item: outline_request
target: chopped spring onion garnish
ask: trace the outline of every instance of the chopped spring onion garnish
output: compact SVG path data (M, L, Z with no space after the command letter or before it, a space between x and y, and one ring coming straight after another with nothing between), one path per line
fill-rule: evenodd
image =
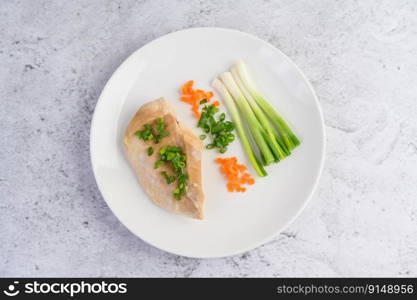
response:
M135 135L139 138L145 141L153 140L154 138L154 136L152 132L152 128L150 124L145 124L144 127L145 128L141 131L139 130L135 132Z
M148 147L147 152L148 156L151 156L154 152L153 148L152 147Z
M155 137L155 143L158 144L164 137L168 136L168 132L165 129L165 124L164 119L165 118L161 117L157 119L157 122L156 127L157 133Z
M180 200L182 195L185 195L187 192L187 186L188 176L186 173L186 155L182 151L181 147L175 146L164 146L159 150L160 158L155 164L159 163L158 168L162 163L166 163L170 162L173 169L175 173L175 176L170 176L165 172L161 172L161 175L164 176L168 184L173 183L177 177L178 179L178 185L173 194L175 199Z
M154 128L153 129L151 124L145 124L143 130L139 130L135 132L135 135L139 137L138 138L143 140L145 141L149 141L153 140L155 144L157 144L165 137L169 135L167 131L165 129L165 122L163 117L162 117L155 119L154 123L156 123ZM148 148L148 152L149 154L149 150Z
M170 184L176 180L176 177L172 175L168 175L166 171L162 171L160 174L166 179L167 184Z
M225 114L221 113L218 117L217 115L219 110L214 104L210 104L203 107L200 119L197 126L198 127L204 130L205 133L211 137L211 143L207 144L206 147L208 149L217 148L220 153L225 153L229 144L234 141L235 137L232 131L234 130L234 126L233 122L229 121L225 121Z

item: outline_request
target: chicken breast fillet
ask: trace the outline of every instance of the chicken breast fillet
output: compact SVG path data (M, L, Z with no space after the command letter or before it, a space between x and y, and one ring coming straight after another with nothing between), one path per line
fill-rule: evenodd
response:
M201 156L203 148L203 143L193 131L177 120L174 108L163 97L145 104L139 109L130 122L126 130L124 139L125 149L128 159L139 181L146 192L155 203L166 210L179 214L198 219L203 219L204 215L204 195L202 186L201 165ZM177 146L181 147L187 158L187 164L186 169L188 176L188 192L177 201L173 196L173 191L177 186L177 180L174 183L168 184L160 172L165 171L169 174L173 174L172 166L166 163L161 165L158 169L154 170L154 164L159 158L159 149L165 146ZM142 130L145 124L150 124L160 117L164 117L166 129L169 135L161 140L160 144L156 144L152 141L145 141L138 138L135 134L138 130ZM154 151L154 155L148 156L147 151L148 147L153 147Z

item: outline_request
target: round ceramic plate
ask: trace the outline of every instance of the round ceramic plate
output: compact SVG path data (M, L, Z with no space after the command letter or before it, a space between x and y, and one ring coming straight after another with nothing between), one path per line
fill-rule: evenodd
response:
M149 43L132 54L115 72L103 90L96 106L92 123L90 145L93 170L99 188L107 204L122 223L136 235L153 246L172 253L193 257L219 257L237 254L254 248L266 242L280 232L300 213L315 189L323 166L325 143L323 120L318 101L312 88L302 73L288 57L268 43L248 34L233 30L216 28L194 28L168 34ZM245 61L259 89L273 106L283 115L301 141L301 145L293 151L292 155L281 162L267 167L268 176L263 178L256 177L254 170L250 169L257 182L244 193L229 193L226 188L226 182L214 161L219 154L212 150L204 150L202 163L203 181L206 200L205 220L200 221L172 214L156 206L146 194L136 178L124 154L123 135L127 124L142 104L160 97L166 97L177 110L178 118L200 134L189 106L179 100L179 90L182 84L191 79L195 80L196 87L212 91L210 83L216 76L230 68L238 58ZM242 162L250 166L238 139L223 156L236 156Z

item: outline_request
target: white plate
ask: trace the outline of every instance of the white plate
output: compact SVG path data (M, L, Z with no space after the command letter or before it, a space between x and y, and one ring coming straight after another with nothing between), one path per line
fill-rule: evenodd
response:
M149 43L132 54L116 71L106 85L96 106L92 123L90 145L92 165L97 184L108 205L123 224L139 237L150 244L166 251L190 257L220 257L240 253L257 247L275 236L299 214L313 193L323 166L325 137L322 114L313 89L301 72L284 54L269 44L251 35L233 30L216 28L193 28L168 34ZM231 193L226 191L226 182L214 161L218 154L213 150L205 150L203 156L203 174L206 199L206 212L204 221L194 220L169 213L153 204L138 182L125 157L122 144L124 130L137 109L146 102L164 96L176 107L178 118L199 132L188 105L179 101L179 87L189 79L194 79L198 88L214 90L209 86L213 78L233 65L237 59L245 60L261 91L286 119L303 142L288 159L267 168L268 176L264 178L256 177L256 184L249 187L247 193ZM237 156L245 165L250 165L241 148L240 142L234 142L225 156Z

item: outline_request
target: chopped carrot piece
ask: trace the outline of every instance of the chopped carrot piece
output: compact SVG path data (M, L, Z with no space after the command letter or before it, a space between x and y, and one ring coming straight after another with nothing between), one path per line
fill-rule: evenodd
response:
M192 80L188 80L181 88L181 95L182 93L180 100L183 102L190 104L192 107L192 111L196 118L200 120L201 114L199 110L200 108L200 101L205 99L208 103L210 100L214 95L215 94L211 91L207 91L207 92L201 89L193 89L194 81ZM218 107L220 106L220 105L219 101L215 101L213 104Z
M183 85L181 90L182 94L189 95L192 93L192 87L194 83L194 82L195 81L191 80L187 82Z
M243 165L239 165L236 167L240 170L239 171L243 172L247 170L247 167Z
M189 104L193 104L193 102L191 98L192 97L181 97L181 101L182 101Z
M247 172L247 168L245 165L239 164L236 157L224 158L215 158L216 163L220 164L220 169L227 179L228 183L227 184L227 188L229 192L245 192L246 188L241 186L245 184L251 185L255 183L255 181L251 175Z

